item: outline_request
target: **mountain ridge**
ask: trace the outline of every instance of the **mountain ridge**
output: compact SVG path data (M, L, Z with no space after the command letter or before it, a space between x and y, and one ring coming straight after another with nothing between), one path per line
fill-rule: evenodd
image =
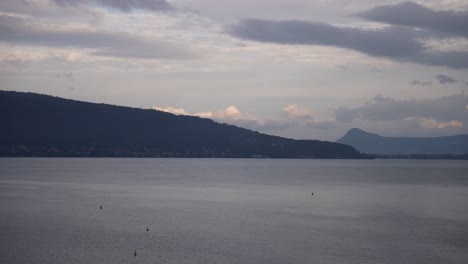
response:
M180 116L152 109L144 109L85 102L46 95L0 90L0 119L3 127L0 131L0 156L91 157L212 157L235 158L265 157L274 158L363 158L367 157L348 145L338 143L314 140L296 140L269 135L231 125L218 123L210 119L191 116Z
M365 131L358 128L352 128L341 138L335 142L351 145L359 151L369 154L394 155L419 154L464 154L468 153L468 134L455 135L451 136L423 137L387 137Z

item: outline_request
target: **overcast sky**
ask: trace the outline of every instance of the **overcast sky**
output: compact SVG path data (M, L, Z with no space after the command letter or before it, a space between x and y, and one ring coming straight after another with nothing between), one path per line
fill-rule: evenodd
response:
M129 0L0 0L0 89L40 93L80 100L156 109L180 114L201 116L271 134L295 138L335 140L344 135L348 129L355 127L388 136L438 136L468 133L468 0L423 0L415 2L356 0Z

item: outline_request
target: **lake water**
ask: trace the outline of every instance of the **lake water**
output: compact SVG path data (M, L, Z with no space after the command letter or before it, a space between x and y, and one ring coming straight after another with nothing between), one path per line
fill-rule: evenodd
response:
M468 263L468 161L368 160L171 159L76 159L0 158L0 263L66 264L71 263L238 263L273 264L298 263Z

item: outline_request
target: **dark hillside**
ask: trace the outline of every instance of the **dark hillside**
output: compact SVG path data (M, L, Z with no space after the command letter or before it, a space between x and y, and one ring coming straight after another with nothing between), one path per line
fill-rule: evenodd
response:
M89 103L30 93L0 91L0 156L66 156L117 157L261 157L284 158L363 158L361 154L351 147L343 144L313 140L295 140L267 135L230 125L217 123L211 120L190 116L178 116L160 111L101 104Z
M432 155L451 154L460 155L468 153L468 135L461 135L437 137L386 137L371 133L355 128L353 128L347 132L345 136L340 139L336 142L350 145L362 152L371 154L390 155L398 155L419 154Z

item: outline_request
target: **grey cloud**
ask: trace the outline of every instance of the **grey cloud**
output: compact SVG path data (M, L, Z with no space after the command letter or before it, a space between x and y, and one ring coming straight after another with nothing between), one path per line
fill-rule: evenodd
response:
M412 54L414 55L407 60L413 62L425 65L440 66L444 66L455 69L464 69L468 68L468 51L441 51L429 50L425 50L418 53Z
M57 73L56 76L57 79L62 79L67 80L73 82L74 82L75 78L74 77L73 72L63 72L61 73Z
M60 72L62 73L58 73L54 76L59 80L63 80L68 84L67 89L71 91L75 91L76 89L75 82L75 78L73 72Z
M100 18L101 14L91 9L85 8L76 8L73 6L66 8L62 5L56 5L52 3L45 1L37 1L15 0L0 0L0 10L6 13L10 13L23 14L30 16L40 17L45 18L49 20L54 20L56 19L69 21L74 20L93 22L98 21Z
M156 59L160 58L167 59L180 59L193 57L193 53L182 47L162 41L153 40L142 38L127 33L103 31L77 31L51 30L33 26L28 23L22 18L4 15L0 15L0 42L16 44L64 48L73 48L90 49L89 53L95 55L130 58L151 59Z
M454 79L449 76L442 74L440 74L436 76L436 78L440 84L450 84L455 83L458 81Z
M325 45L342 47L351 49L377 56L404 57L421 49L421 44L412 37L414 34L413 30L403 28L391 27L381 30L364 30L356 28L344 28L322 23L290 20L288 21L279 21L252 19L242 21L238 24L230 28L229 31L232 35L242 38L264 42L271 42L285 44Z
M427 37L426 32L402 27L387 27L379 29L367 29L344 27L339 27L323 23L300 21L279 21L252 19L242 20L237 24L227 28L227 32L233 36L243 39L265 42L294 45L320 45L340 47L356 51L373 56L389 58L401 62L411 62L426 65L444 66L457 69L468 68L468 52L464 51L440 51L427 49L418 39Z
M371 20L396 25L414 27L438 32L445 35L468 37L468 11L455 11L449 10L439 11L435 11L413 2L405 2L394 5L390 5L378 6L360 14L358 16Z
M422 81L416 80L412 82L411 81L411 85L416 86L431 86L432 84L432 82L430 81Z
M174 8L165 0L52 0L56 3L63 6L74 6L82 4L86 4L95 3L114 8L118 9L125 12L129 12L135 9L140 9L153 11L170 10Z
M431 99L419 99L400 100L388 97L376 96L370 101L361 106L353 108L347 108L341 107L335 110L335 114L337 121L344 122L349 122L355 119L364 119L374 121L383 121L402 120L406 118L412 118L416 117L427 118L432 118L438 121L447 122L454 120L462 120L466 113L466 107L468 104L468 97L462 93L449 96Z
M338 65L337 67L341 70L346 71L350 70L351 68L351 66L347 65Z

